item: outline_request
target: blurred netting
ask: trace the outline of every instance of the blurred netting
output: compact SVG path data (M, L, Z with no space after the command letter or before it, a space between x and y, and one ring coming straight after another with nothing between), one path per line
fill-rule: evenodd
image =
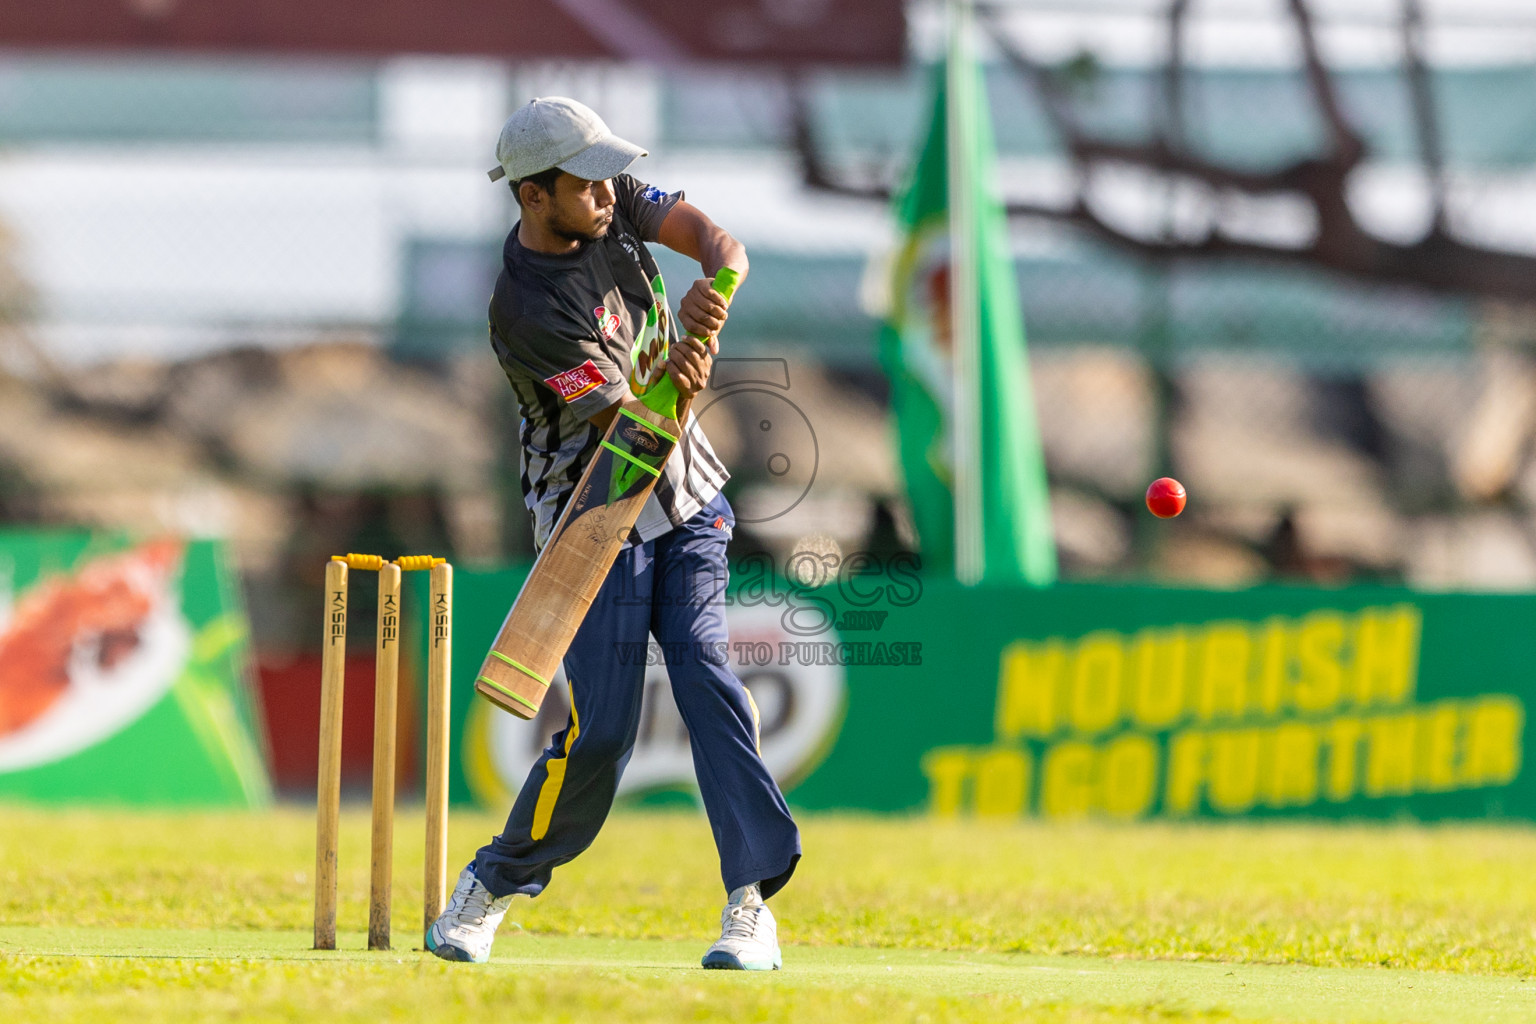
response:
M1529 586L1535 582L1530 348L1536 329L1525 303L1432 292L1409 283L1368 283L1283 254L1310 244L1318 230L1315 210L1295 194L1248 195L1121 161L1093 164L1081 193L1102 221L1147 241L1198 239L1208 225L1276 250L1272 259L1155 258L1110 245L1066 217L1020 219L1015 229L1018 282L1033 357L1035 390L1057 500L1059 541L1072 572L1114 574L1135 563L1177 577L1238 583L1274 575L1320 580L1399 579L1430 585ZM1339 198L1364 228L1386 242L1411 245L1423 237L1434 216L1426 146L1438 149L1449 231L1475 247L1533 255L1536 71L1531 44L1536 23L1456 23L1439 36L1431 23L1426 53L1461 53L1429 73L1432 118L1415 109L1395 11L1380 23L1329 23L1330 4L1313 3L1330 84L1367 154ZM1164 68L1113 66L1087 45L1075 48L1019 3L1009 35L1055 74L1073 125L1082 135L1126 146L1148 146L1173 123L1190 156L1242 173L1267 172L1327 154L1327 123L1296 46L1245 51L1230 23L1221 46L1200 48L1180 79L1175 116ZM1007 198L1039 207L1069 208L1079 182L1034 81L999 63L988 72L988 88ZM824 154L855 183L900 166L914 138L890 107L921 103L925 84L916 73L901 90L823 82L813 101ZM1147 479L1164 471L1180 475L1194 494L1191 519L1175 532L1152 527L1136 507ZM1167 6L1118 5L1117 16L1136 6L1157 33ZM1477 34L1502 36L1493 47L1467 46Z
M812 495L790 533L830 531L855 544L864 521L847 510L900 504L881 414L869 285L892 241L886 205L804 190L790 132L796 88L806 90L814 133L830 165L851 181L897 183L925 126L935 21L914 17L915 65L901 74L822 72L798 79L757 68L666 70L610 64L509 67L486 61L335 62L19 56L0 57L0 366L25 383L0 414L0 516L231 534L247 570L277 575L361 533L474 559L517 558L525 545L505 391L485 346L485 304L514 209L506 190L485 181L497 125L510 109L534 94L577 94L653 153L638 172L696 202L750 245L754 273L730 321L733 353L792 359L792 392L819 432L860 441L821 512ZM1447 585L1536 586L1535 327L1522 305L1357 281L1296 260L1148 260L1055 218L1015 220L1015 257L1065 564L1073 575L1156 573L1191 580L1242 582L1274 575L1319 579L1381 578ZM1534 21L1447 21L1429 4L1429 49L1451 229L1468 242L1523 253L1536 233L1536 68ZM1237 3L1215 11L1223 30L1192 49L1182 89L1182 135L1200 157L1259 172L1320 151L1323 127L1277 6ZM1314 0L1320 38L1343 109L1369 150L1346 195L1355 217L1381 239L1411 243L1431 222L1430 194L1395 19L1358 23L1355 8ZM1146 141L1161 117L1161 4L1014 4L1004 22L1016 43L1067 78L1067 97L1083 129L1130 145ZM1088 194L1108 219L1144 234L1220 220L1269 245L1303 245L1317 229L1309 206L1285 194L1245 200L1121 167L1098 172ZM1056 208L1072 199L1075 174L1033 84L999 59L986 76L1007 197ZM1150 527L1136 508L1147 479L1163 471L1183 477L1193 502L1176 529ZM681 295L697 268L661 253L671 292ZM1499 37L1500 46L1467 45L1468 32ZM740 487L766 483L744 466Z

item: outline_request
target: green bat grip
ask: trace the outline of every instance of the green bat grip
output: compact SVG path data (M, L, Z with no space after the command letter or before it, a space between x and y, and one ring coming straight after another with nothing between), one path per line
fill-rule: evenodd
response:
M660 381L643 395L639 396L640 401L653 411L673 419L679 419L678 402L681 397L670 375L664 373ZM732 268L721 267L712 281L713 288L729 303L740 281L740 274Z

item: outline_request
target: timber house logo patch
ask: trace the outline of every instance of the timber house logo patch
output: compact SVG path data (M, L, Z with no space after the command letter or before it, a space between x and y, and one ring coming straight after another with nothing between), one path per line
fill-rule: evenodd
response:
M590 359L579 366L544 379L545 383L563 399L568 402L585 394L607 382L605 377Z

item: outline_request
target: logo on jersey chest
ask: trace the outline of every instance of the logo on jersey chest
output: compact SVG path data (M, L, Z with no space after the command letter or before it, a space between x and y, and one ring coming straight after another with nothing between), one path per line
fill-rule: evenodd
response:
M606 339L611 339L622 323L617 313L609 312L605 306L599 305L593 310L601 335Z

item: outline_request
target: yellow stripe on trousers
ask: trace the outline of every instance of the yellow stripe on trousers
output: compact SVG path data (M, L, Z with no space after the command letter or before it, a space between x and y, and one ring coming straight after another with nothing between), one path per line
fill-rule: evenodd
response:
M566 768L571 749L579 734L579 721L577 713L573 682L567 679L570 690L571 724L565 742L563 756L545 762L546 779L541 788L530 832L531 839L540 840L547 834L556 802L562 787Z
M757 753L761 756L760 716L758 708L749 690L743 687L745 693L753 716L754 730L754 742Z

